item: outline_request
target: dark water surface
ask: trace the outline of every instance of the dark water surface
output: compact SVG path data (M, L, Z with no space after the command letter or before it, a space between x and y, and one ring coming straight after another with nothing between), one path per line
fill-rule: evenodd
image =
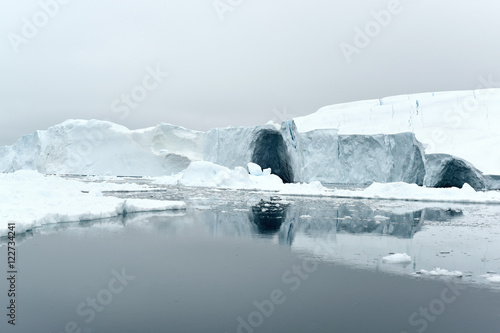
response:
M216 231L215 225L207 226L216 212L197 210L176 216L147 214L139 214L120 219L62 225L57 232L42 232L23 241L18 247L19 279L18 317L16 328L8 327L4 315L1 332L91 332L429 332L500 332L500 294L494 290L446 280L426 280L355 268L321 260L312 254L306 255L291 250L291 246L275 244L273 236L281 231L268 224L285 212L275 209L267 217L255 213L248 226L251 230L245 234L244 227ZM3 293L8 287L4 278L0 286ZM205 227L199 227L202 219Z

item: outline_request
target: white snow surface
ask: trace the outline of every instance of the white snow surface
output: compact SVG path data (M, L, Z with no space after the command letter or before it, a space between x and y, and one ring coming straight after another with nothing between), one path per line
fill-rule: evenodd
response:
M178 201L168 201L137 199L122 199L114 197L103 196L101 190L116 190L120 189L133 190L139 189L139 185L126 184L122 185L116 184L111 185L81 182L73 180L66 180L56 176L45 176L34 171L23 170L7 174L0 174L0 237L8 234L8 223L15 223L15 233L21 233L42 225L63 222L74 222L106 218L136 212L174 210L185 209L185 203Z
M384 263L395 264L401 264L410 263L412 260L411 256L405 253L396 253L394 254L393 254L383 257L382 260Z
M486 174L500 174L500 150L494 148L500 145L500 89L480 89L482 90L412 94L327 106L310 115L294 118L295 123L299 132L306 132L319 129L336 129L341 134L364 134L368 135L413 132L418 140L424 144L426 153L446 153L465 159Z

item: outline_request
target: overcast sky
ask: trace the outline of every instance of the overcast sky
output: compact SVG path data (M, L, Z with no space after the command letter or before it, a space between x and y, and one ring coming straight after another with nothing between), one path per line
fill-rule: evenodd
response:
M132 129L147 127L165 122L200 130L231 125L254 125L312 113L324 105L417 92L474 89L480 85L478 77L491 75L500 81L500 18L500 3L496 0L471 1L453 0L395 0L388 1L360 0L343 1L335 0L98 0L0 0L0 145L11 144L22 135L57 124L69 118L104 119L122 124Z

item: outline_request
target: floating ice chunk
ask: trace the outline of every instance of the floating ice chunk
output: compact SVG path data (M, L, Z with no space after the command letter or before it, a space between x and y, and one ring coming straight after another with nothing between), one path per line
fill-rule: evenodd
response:
M255 176L259 176L263 175L263 171L259 165L255 163L251 162L247 164L247 167L250 174Z
M396 253L388 256L383 257L382 260L385 263L395 264L404 263L409 263L413 260L412 259L408 254L404 253Z
M186 208L186 204L181 201L169 201L161 200L139 199L127 199L124 203L124 212L127 213L143 212L148 211L153 211L176 210L182 210Z
M481 276L490 282L495 283L500 283L500 275L494 274L486 274Z
M437 267L430 271L429 271L422 269L421 270L416 272L416 274L426 275L435 276L445 276L460 277L464 276L462 272L457 270L451 271Z

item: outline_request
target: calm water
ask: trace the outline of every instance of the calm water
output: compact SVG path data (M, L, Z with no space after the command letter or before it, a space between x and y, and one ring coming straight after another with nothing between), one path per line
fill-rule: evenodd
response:
M48 226L19 237L18 324L14 329L1 320L1 332L157 332L498 332L500 325L500 294L497 286L481 278L482 274L500 271L497 207L362 201L284 197L247 191L170 188L141 193L114 193L121 196L186 200L190 208L186 212L135 214L108 220ZM431 269L435 266L464 271L463 278L434 278L411 274L421 269ZM412 256L411 264L391 265L383 262L382 257L392 252L406 252ZM7 288L7 280L3 278L0 286L3 296Z

